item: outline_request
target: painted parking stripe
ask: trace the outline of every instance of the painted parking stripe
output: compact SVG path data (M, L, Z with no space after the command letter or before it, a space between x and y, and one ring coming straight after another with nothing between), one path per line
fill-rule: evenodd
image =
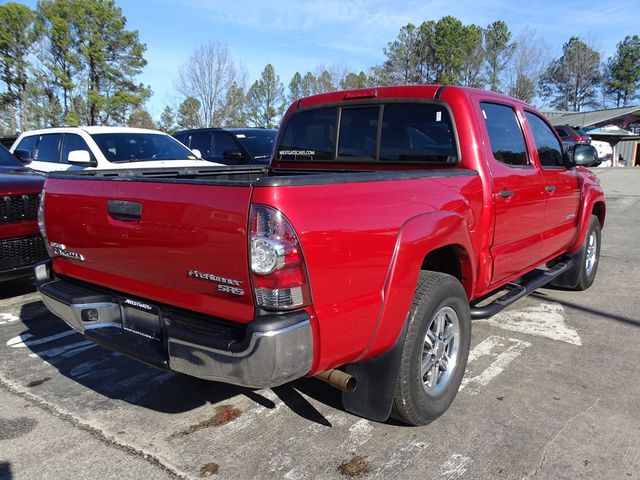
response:
M328 429L341 427L348 421L348 417L341 412L337 412L326 416L326 420L333 426L330 427L316 423L312 423L306 427L295 436L291 437L281 444L274 456L268 461L269 471L272 477L280 477L281 472L286 469L291 467L298 455L294 452L296 448L301 448L306 451L306 445L314 442L315 436L324 432ZM300 480L309 478L308 472L309 467L296 467L288 471L283 478Z
M12 314L4 313L0 313L0 325L2 325L16 322L20 320L21 319L17 316Z
M453 454L441 468L438 478L442 480L456 480L464 476L471 461L471 458L458 454Z
M32 334L25 334L18 336L12 338L6 342L6 346L14 348L22 348L36 346L55 341L62 338L78 333L74 330L67 330L60 333L42 338L33 340L28 340L34 337Z
M75 350L79 348L87 347L92 346L97 346L97 344L87 340L82 341L73 343L62 346L49 349L29 354L30 357L35 358L39 357L44 359L48 359L56 357ZM66 355L69 356L74 356L72 355Z
M558 341L580 346L582 342L576 330L567 325L567 315L563 305L556 303L541 303L541 304L524 308L505 311L498 314L488 319L476 320L475 323L486 323L494 327L506 330L522 333L529 335L543 337Z
M505 370L514 359L521 355L524 350L532 344L518 339L490 336L471 350L469 357L470 361L488 355L496 357L492 363L478 375L471 377L465 377L462 382L460 390L464 390L472 395L476 394L492 380ZM506 350L496 354L496 350L501 350L506 347Z
M389 460L375 470L372 474L370 478L377 479L401 478L402 477L401 473L410 466L413 459L414 459L430 445L418 440L414 440L396 451Z

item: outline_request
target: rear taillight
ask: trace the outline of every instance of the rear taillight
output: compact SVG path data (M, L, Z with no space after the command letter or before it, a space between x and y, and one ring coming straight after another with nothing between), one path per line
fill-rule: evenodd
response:
M280 211L273 208L261 205L252 205L250 212L250 267L256 305L267 310L288 310L310 305L311 298L307 272L299 241L293 228L286 218Z
M44 217L45 199L45 190L43 189L40 195L40 198L37 215L37 220L40 232L43 239L44 244L49 256L53 256L52 250L48 240L45 223Z
M588 141L588 137L583 136L579 136L577 137L573 137L573 141L578 142L576 143L580 143L587 142Z

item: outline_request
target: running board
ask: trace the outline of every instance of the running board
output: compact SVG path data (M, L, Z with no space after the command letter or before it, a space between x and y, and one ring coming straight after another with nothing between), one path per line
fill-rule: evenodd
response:
M470 307L471 319L477 319L488 318L498 313L508 306L548 283L569 269L573 265L573 260L565 257L563 260L547 270L536 269L523 277L523 283L519 284L510 283L487 295L471 303ZM477 305L493 295L497 292L505 289L509 290L504 294L490 303L481 307Z

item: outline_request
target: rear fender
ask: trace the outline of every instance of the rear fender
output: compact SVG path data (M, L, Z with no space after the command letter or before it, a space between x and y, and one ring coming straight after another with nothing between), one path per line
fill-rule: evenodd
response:
M471 259L473 250L467 223L463 217L453 212L432 212L413 217L404 224L399 233L383 290L383 300L378 320L367 348L357 361L373 358L388 350L396 343L403 328L414 294L423 261L430 252L445 246L455 246L462 273L462 283L468 297L473 292L476 266Z

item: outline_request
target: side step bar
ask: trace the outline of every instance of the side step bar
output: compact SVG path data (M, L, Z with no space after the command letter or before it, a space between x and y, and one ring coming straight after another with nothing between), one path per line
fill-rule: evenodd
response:
M573 259L566 258L547 270L543 270L537 269L523 277L523 283L519 284L509 283L496 291L507 289L508 290L505 294L499 297L488 304L480 307L479 304L495 294L495 292L476 300L470 304L471 319L477 319L488 318L498 313L508 306L525 296L548 283L569 269L573 263Z

